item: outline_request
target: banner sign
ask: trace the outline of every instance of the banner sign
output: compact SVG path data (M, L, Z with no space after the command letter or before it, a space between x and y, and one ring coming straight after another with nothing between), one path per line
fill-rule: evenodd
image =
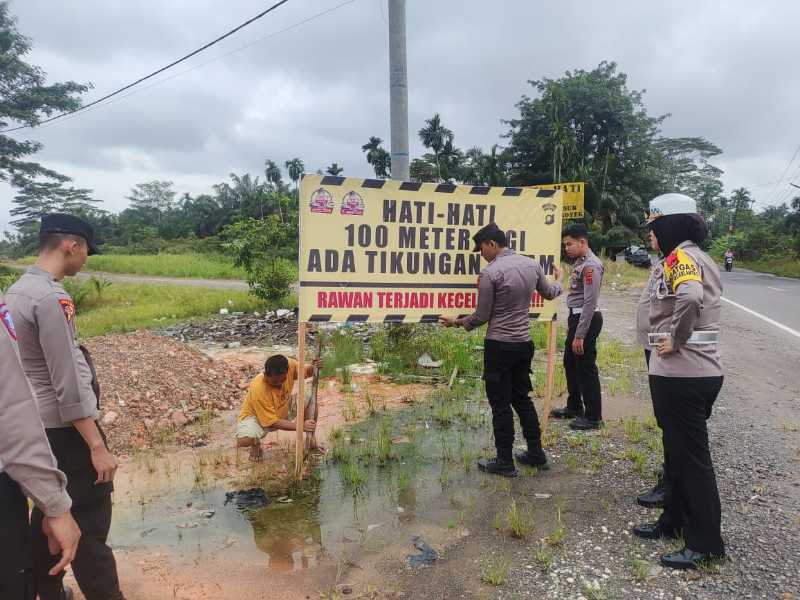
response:
M477 278L485 262L473 248L472 236L489 222L496 222L508 235L509 247L538 261L549 276L560 255L563 192L553 190L423 183L313 175L305 175L300 186L299 319L305 322L436 322L440 316L456 316L474 313L477 302ZM534 294L531 303L531 318L551 320L555 305Z
M545 184L530 187L535 189L552 190L561 190L564 192L563 215L563 220L578 219L583 218L585 211L584 195L585 189L585 182L575 182L571 183Z

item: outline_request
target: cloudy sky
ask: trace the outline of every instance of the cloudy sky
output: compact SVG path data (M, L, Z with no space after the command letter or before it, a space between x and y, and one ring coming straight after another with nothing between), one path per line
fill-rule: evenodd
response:
M787 176L780 180L800 141L799 2L737 0L656 2L560 0L407 0L410 126L413 156L423 153L415 133L435 111L454 132L458 147L491 146L507 129L500 119L515 117L515 102L530 89L526 80L560 76L565 70L595 67L601 60L614 60L629 77L629 87L646 90L645 103L650 114L672 113L663 130L670 136L704 136L725 150L719 161L727 191L745 185L762 206L789 199L788 179L800 183L800 156L789 166ZM202 193L231 172L261 174L265 157L280 163L299 155L310 172L336 161L352 176L371 174L360 147L372 134L389 141L387 0L354 0L336 9L344 0L293 0L231 38L148 83L140 91L74 117L25 132L25 138L41 141L46 147L35 159L74 178L76 186L92 188L108 210L119 211L127 205L124 197L135 183L155 179L171 179L179 192ZM270 2L259 0L154 0L55 2L50 0L10 0L20 31L34 40L30 61L44 68L52 82L67 79L94 84L84 101L99 97L185 54L264 9ZM0 182L0 229L7 226L12 190ZM330 8L335 10L304 23L307 19Z

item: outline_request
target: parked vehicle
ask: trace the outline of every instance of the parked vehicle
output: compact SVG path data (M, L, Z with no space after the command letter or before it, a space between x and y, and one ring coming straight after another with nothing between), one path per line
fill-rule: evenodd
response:
M624 254L626 262L635 266L649 268L652 266L652 260L650 254L645 248L636 246L631 246L625 249Z

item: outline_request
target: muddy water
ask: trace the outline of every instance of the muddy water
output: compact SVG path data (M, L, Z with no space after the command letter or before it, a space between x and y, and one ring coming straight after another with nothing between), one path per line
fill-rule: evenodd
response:
M265 508L243 511L225 502L227 492L238 488L249 468L243 454L238 466L232 449L206 448L164 456L142 456L133 460L118 478L111 542L115 549L134 557L148 556L171 566L169 570L191 567L193 580L217 580L226 573L235 573L245 564L252 585L265 587L255 597L290 597L285 587L273 596L266 582L278 574L299 573L301 579L281 580L281 586L300 585L316 571L327 573L323 581L313 581L317 589L335 584L342 563L365 563L389 556L403 563L407 555L417 553L412 543L417 535L435 547L454 532L479 487L474 461L491 441L485 407L475 401L468 403L469 424L459 420L437 426L431 406L421 405L391 414L392 458L384 464L361 465L368 477L358 490L347 484L339 466L331 460L323 461L309 478L297 486L280 485L285 475L266 485L270 501ZM364 447L373 440L381 414L349 429L345 434L354 447ZM267 461L284 461L285 451L267 453ZM160 573L166 591L175 588L168 573ZM229 597L218 591L205 595L220 599Z

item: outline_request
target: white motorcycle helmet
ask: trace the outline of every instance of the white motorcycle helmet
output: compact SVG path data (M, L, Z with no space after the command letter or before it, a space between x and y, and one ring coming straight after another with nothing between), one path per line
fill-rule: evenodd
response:
M656 196L649 204L649 212L647 216L647 222L649 223L662 216L677 214L693 214L698 212L696 203L694 199L686 195L678 193L669 193Z

